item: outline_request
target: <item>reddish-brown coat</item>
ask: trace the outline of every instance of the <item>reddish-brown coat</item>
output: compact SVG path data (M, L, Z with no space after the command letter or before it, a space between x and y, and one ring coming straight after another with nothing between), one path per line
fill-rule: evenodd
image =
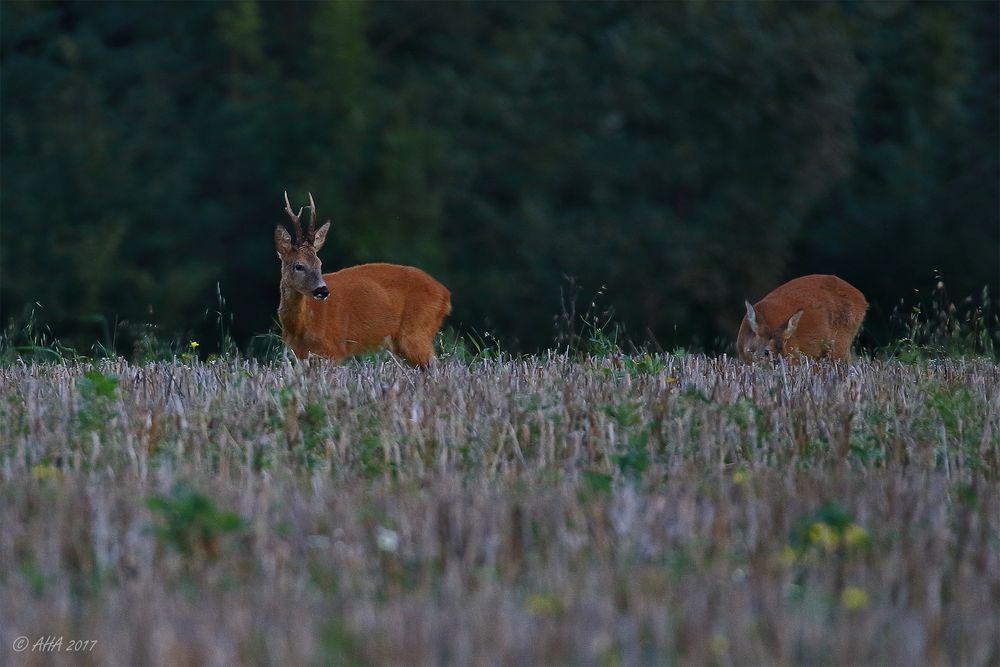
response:
M450 291L423 271L414 267L380 263L360 265L322 276L330 292L329 298L320 301L288 288L283 288L279 316L284 341L297 357L304 358L310 353L329 358L339 363L348 357L386 347L401 355L413 366L426 367L434 356L433 341L444 319L451 311Z
M310 218L307 230L303 231L300 221L303 208L297 214L293 212L285 193L286 212L293 224L294 239L282 225L275 229L274 242L281 264L279 319L285 344L299 359L314 354L329 358L338 363L351 356L386 347L401 355L413 366L426 367L434 358L433 341L444 319L451 311L450 291L418 268L391 264L368 264L351 267L334 273L322 274L318 252L325 242L330 222L315 230L316 208L310 193Z
M825 357L843 360L851 359L851 346L864 318L868 305L862 293L844 280L832 275L806 275L792 280L780 286L752 306L752 311L756 314L757 332L753 331L749 318L751 313L749 308L741 323L737 339L737 350L742 360L750 362L763 356L766 349L770 358L786 356L793 360L802 355L815 359Z

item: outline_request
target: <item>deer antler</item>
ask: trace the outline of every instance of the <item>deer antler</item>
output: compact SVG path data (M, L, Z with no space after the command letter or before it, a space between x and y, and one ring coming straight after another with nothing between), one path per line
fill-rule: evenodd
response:
M296 236L295 241L296 245L302 245L306 240L303 235L302 229L300 225L300 219L303 209L304 208L300 207L298 214L293 213L288 197L286 190L284 194L285 202L285 211L291 220L294 230ZM313 218L315 218L315 212L313 212ZM309 228L312 229L312 223Z
M316 210L316 206L310 191L309 196L309 205L310 217L307 234L307 241L312 244L315 240L315 227L317 214Z

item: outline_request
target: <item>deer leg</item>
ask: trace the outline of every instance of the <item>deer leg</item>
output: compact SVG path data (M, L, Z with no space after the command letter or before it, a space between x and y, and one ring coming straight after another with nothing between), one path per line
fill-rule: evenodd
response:
M425 368L429 366L434 357L434 353L432 339L422 335L405 335L398 342L398 348L400 353L407 361L412 366L419 368Z
M438 309L410 308L404 315L402 325L396 339L399 352L413 367L428 368L434 360L434 348L433 341L447 312L445 308Z

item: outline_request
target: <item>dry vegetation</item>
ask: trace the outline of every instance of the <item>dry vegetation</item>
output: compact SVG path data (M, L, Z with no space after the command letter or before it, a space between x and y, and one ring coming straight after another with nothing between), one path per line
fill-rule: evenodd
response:
M445 364L424 374L391 363L285 365L238 361L187 364L11 365L0 368L0 663L201 664L401 663L484 664L998 664L1000 602L1000 365L987 361L858 362L850 366L751 369L724 359L646 355L575 360L557 356ZM16 636L97 639L87 654L11 652Z

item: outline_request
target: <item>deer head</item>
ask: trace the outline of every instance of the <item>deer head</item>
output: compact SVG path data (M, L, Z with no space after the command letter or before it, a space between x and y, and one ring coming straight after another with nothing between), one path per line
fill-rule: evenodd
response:
M774 361L785 354L785 345L795 333L803 313L801 309L796 312L777 327L772 327L760 318L754 308L749 302L745 300L747 322L753 335L747 338L743 344L744 351L750 358Z
M324 244L330 225L328 220L319 230L315 230L316 216L316 208L311 192L309 196L309 205L310 217L307 230L304 234L299 222L304 208L299 209L298 213L293 213L286 190L284 195L285 203L285 210L291 221L295 235L294 241L282 224L276 227L274 236L276 251L281 262L282 282L301 294L322 300L329 296L329 290L323 278L318 252Z

